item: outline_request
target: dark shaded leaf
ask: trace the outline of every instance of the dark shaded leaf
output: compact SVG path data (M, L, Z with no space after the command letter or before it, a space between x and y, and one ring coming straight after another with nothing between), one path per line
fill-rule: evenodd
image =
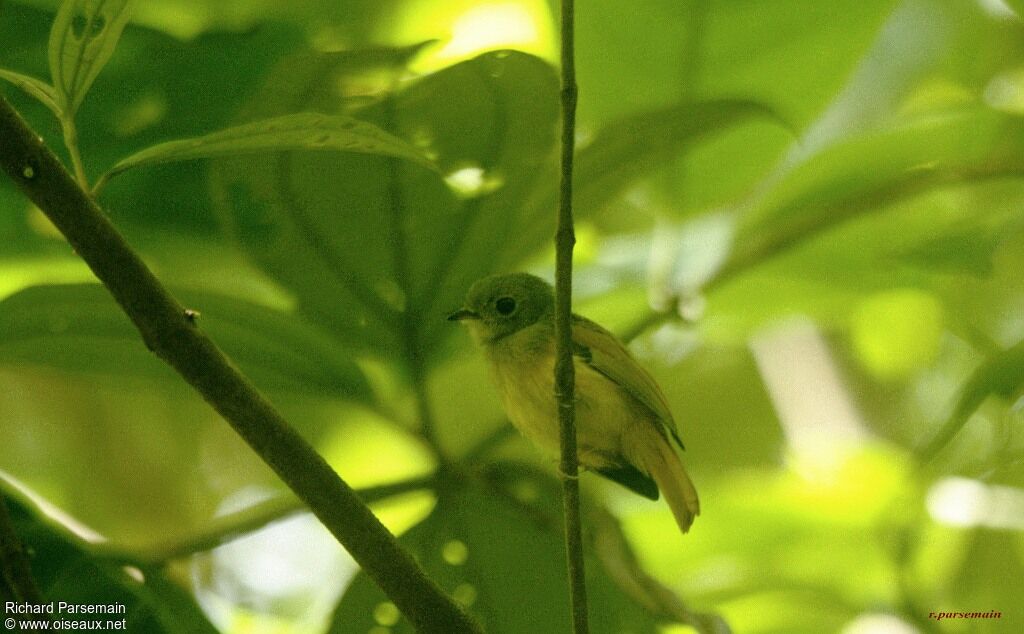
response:
M546 227L554 216L532 217L523 203L552 164L557 113L557 82L551 67L537 58L509 51L487 54L417 80L394 95L380 78L392 75L397 56L373 50L323 56L302 56L282 63L245 117L262 118L299 108L351 111L421 148L447 177L413 163L373 156L329 153L283 152L259 160L221 159L215 165L215 184L231 228L254 261L298 298L301 310L345 341L391 358L431 357L438 344L455 330L443 317L460 303L470 283L487 272L516 263L548 239L546 230L534 236L535 226Z
M146 349L134 327L102 286L96 284L33 286L0 302L0 363L43 365L68 371L131 377L144 376L159 380L177 381L176 376ZM336 343L327 335L298 317L246 302L208 293L182 292L186 305L200 313L197 322L254 381L264 389L340 398L368 399L369 389L363 375Z
M107 620L119 621L125 618L125 630L151 632L155 634L216 634L216 630L205 617L192 597L184 589L170 581L159 568L143 570L144 581L131 577L121 565L93 558L79 541L51 523L34 516L20 503L8 501L16 531L32 555L31 563L34 574L46 600L86 606L124 606L123 614L53 615L53 620L82 621L105 624Z

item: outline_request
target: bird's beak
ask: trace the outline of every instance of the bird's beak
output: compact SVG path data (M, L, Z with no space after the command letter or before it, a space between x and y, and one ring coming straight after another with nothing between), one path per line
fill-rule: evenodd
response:
M480 317L479 313L466 308L462 308L448 315L447 320L452 321L460 321L470 319L476 320L481 318Z

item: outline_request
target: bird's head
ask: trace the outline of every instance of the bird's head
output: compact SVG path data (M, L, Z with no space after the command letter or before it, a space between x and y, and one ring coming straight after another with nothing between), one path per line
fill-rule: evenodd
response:
M493 343L522 329L537 323L540 319L553 314L554 294L551 285L536 276L524 273L514 273L489 276L476 281L469 290L463 308L449 315L448 320L466 322L477 341L484 344Z

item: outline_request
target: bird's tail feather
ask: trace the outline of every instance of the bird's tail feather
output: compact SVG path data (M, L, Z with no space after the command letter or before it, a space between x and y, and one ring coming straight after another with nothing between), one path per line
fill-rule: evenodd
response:
M655 480L664 496L682 532L686 533L700 512L698 494L679 458L664 438L659 437L644 444L647 449L644 462L646 469Z

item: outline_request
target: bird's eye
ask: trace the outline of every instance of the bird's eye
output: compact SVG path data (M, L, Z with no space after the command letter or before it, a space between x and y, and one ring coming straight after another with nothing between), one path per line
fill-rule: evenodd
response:
M505 316L511 315L516 309L516 301L511 297L501 297L495 301L495 307L498 313Z

